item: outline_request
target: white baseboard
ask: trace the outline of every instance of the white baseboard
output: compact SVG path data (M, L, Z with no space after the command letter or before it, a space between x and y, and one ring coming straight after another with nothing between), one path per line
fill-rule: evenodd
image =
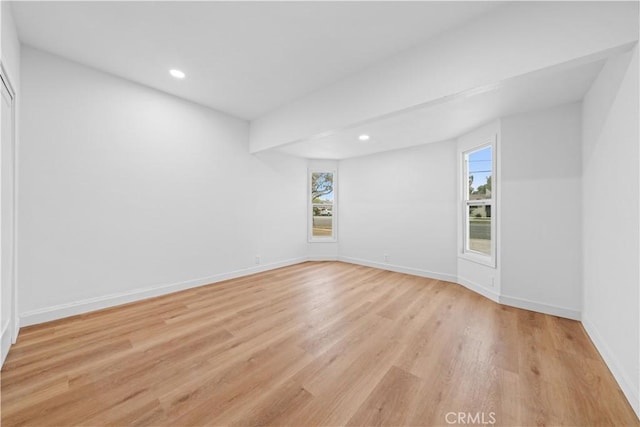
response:
M375 268L419 276L457 283L497 303L571 319L580 321L581 315L580 311L536 302L518 298L502 295L473 281L463 277L413 268L349 257L339 256L338 261L367 266Z
M581 320L581 312L578 310L562 307L537 302L525 299L503 295L500 295L498 303L514 307L547 314L575 320Z
M24 327L102 309L163 295L187 289L227 280L241 277L308 261L310 259L306 256L263 265L259 265L245 269L191 280L177 283L157 285L145 288L67 303L26 312L20 315L20 325Z
M307 259L309 261L337 261L339 256L335 255L311 255L313 256L308 256Z
M330 255L318 255L301 257L253 267L245 269L191 280L172 284L158 285L140 289L62 304L22 313L14 326L15 331L13 336L17 336L19 327L36 324L102 309L175 292L204 285L240 277L308 261L338 261L423 277L457 283L496 302L511 306L563 317L580 320L580 312L575 310L553 306L532 301L501 295L466 278L448 274L350 257Z
M618 359L606 343L602 336L594 325L588 318L583 317L582 323L585 330L616 380L622 391L632 407L638 418L640 419L640 390L636 389L629 377L622 367Z
M448 274L435 272L409 267L400 266L392 264L382 263L361 259L342 256L338 256L337 260L343 262L353 264L366 266L385 270L407 274L451 282L456 282L456 276Z
M11 342L14 344L16 343L20 328L20 320L19 316L15 316L14 319L14 329Z
M457 277L454 282L458 283L463 286L470 290L483 296L499 304L499 294L493 290L485 287L469 279L462 277Z
M2 326L0 330L0 366L2 366L8 354L9 350L11 346L11 336L12 330L10 321L6 321Z

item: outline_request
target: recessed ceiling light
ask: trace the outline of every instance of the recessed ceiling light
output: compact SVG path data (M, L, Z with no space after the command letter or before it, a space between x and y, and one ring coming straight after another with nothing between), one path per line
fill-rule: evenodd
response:
M368 141L370 138L370 136L365 134L363 134L358 137L358 139L361 141Z
M181 79L185 78L185 73L179 70L175 69L171 69L169 72L172 76L176 78Z

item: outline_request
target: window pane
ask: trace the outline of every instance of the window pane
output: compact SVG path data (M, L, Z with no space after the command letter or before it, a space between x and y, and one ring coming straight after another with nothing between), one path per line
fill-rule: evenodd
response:
M491 205L468 205L468 236L467 249L473 251L489 255L491 255Z
M325 204L313 204L312 233L312 237L332 237L333 233L333 205Z
M311 177L312 220L312 237L333 237L333 216L334 194L334 177L332 172L314 172Z
M491 199L492 169L492 149L490 146L468 154L466 159L467 165L469 188L469 200Z
M312 199L312 204L333 204L334 197L333 186L333 173L327 172L321 172L319 173L312 173L312 181L311 185Z

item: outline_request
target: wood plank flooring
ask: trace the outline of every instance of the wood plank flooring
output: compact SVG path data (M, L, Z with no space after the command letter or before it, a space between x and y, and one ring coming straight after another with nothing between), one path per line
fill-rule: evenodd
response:
M520 425L639 425L638 420L579 322L498 305L456 284L336 262L310 262L23 329L1 372L1 420L3 426L34 425L223 425L236 426L281 425L447 425L450 421L511 426Z

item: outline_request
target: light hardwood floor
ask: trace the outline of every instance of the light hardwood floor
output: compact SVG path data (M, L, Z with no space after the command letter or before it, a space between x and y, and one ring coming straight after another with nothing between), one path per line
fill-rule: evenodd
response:
M306 263L157 298L23 329L2 370L2 425L299 425L446 425L462 412L477 418L471 420L507 425L639 425L638 420L579 322L495 304L459 285L337 262Z

